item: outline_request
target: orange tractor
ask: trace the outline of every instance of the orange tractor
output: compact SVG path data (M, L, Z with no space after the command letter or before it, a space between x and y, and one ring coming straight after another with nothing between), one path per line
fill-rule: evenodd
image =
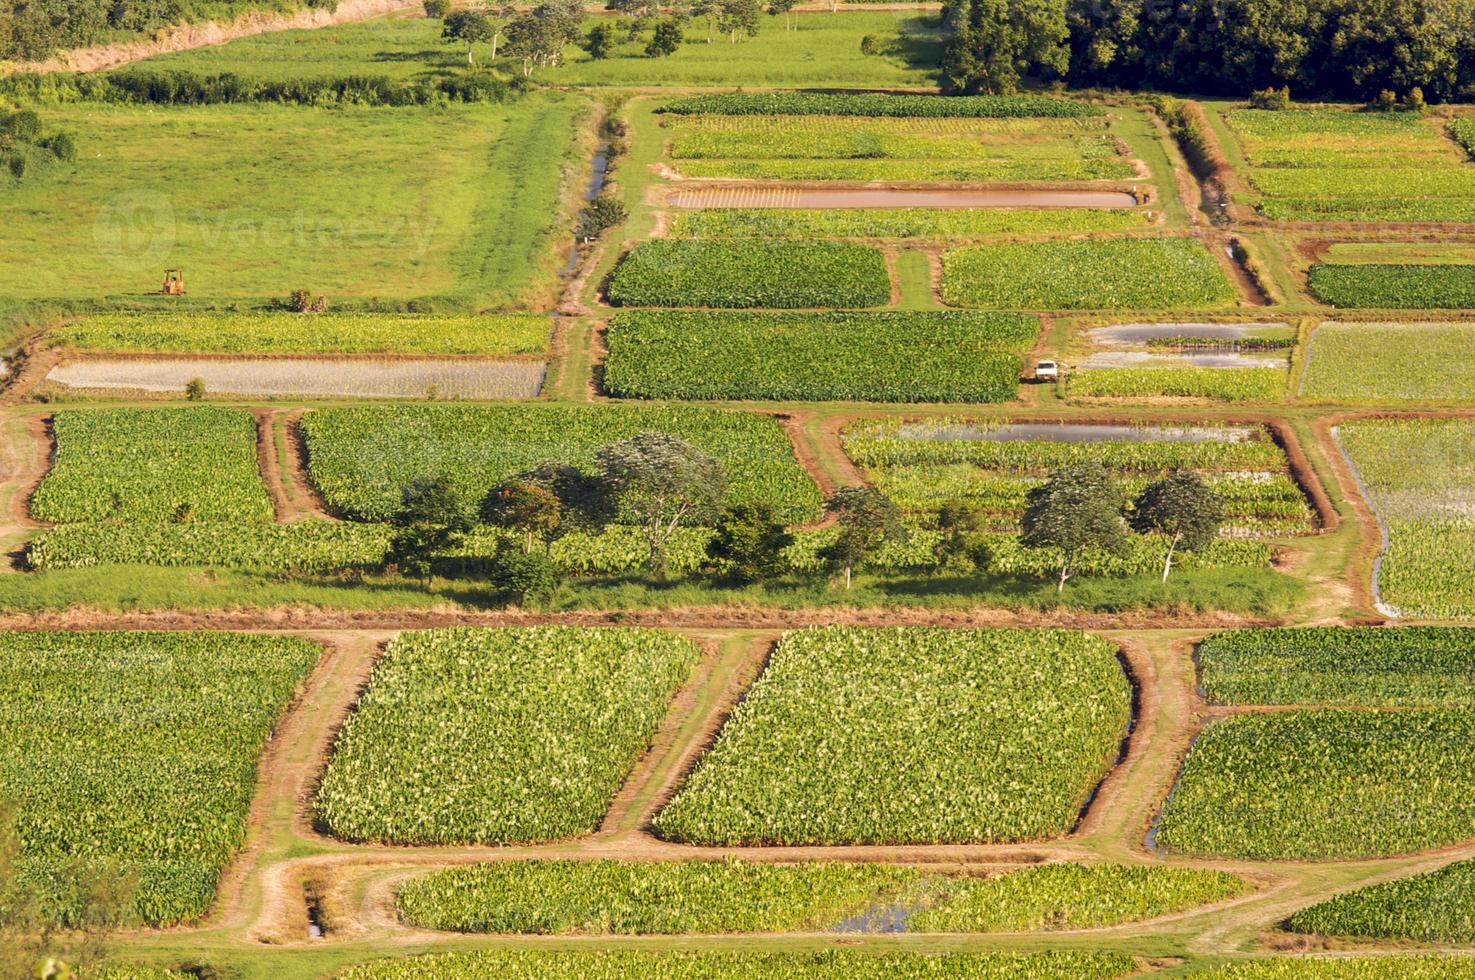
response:
M165 271L161 294L168 296L176 296L185 294L185 288L182 269L174 268Z

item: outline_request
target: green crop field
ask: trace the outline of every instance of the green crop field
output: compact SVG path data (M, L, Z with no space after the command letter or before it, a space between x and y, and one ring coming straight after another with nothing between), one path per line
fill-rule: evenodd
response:
M683 951L662 953L632 950L606 951L486 951L373 962L338 973L339 980L468 980L493 976L535 980L552 980L574 976L589 980L624 980L636 976L653 980L734 980L756 976L803 977L809 980L997 980L1027 977L1031 980L1108 980L1136 972L1131 958L1122 954L1061 951L1029 954L1004 952L930 954L829 949L821 952Z
M1475 619L1475 519L1471 518L1470 505L1475 470L1475 423L1461 419L1417 419L1409 420L1367 420L1342 423L1337 434L1370 496L1369 501L1390 536L1377 579L1383 602L1407 615L1422 618Z
M511 314L487 316L448 316L323 313L310 315L282 313L229 313L189 310L165 314L109 313L67 322L52 335L57 345L72 351L105 352L280 354L295 353L395 353L437 355L481 354L488 355L542 354L547 352L551 325L548 317L535 314Z
M687 240L661 240L641 243L626 256L610 279L607 296L615 306L651 306L747 308L868 307L885 305L890 301L891 289L883 254L877 248L857 243L821 241Z
M1468 980L1475 975L1475 960L1464 956L1383 956L1319 958L1300 956L1280 960L1264 958L1216 968L1197 974L1208 980Z
M995 235L1037 235L1144 230L1148 224L1147 212L1129 209L1062 208L1053 210L881 208L825 209L751 208L714 208L674 213L669 228L670 237L684 239L741 238L766 239L816 239L820 238L897 239L945 242L963 242Z
M1290 931L1367 940L1395 940L1467 944L1475 941L1475 862L1460 861L1428 873L1411 876L1348 892L1293 914L1285 924Z
M34 519L58 524L112 521L135 523L187 522L267 522L273 518L272 505L257 469L255 419L243 410L202 407L183 409L119 409L58 411L53 417L56 448L52 468L32 497L30 509Z
M1475 630L1452 628L1321 628L1235 630L1207 637L1198 647L1201 683L1207 698L1214 703L1243 705L1448 706L1475 705Z
M1464 153L1442 133L1440 123L1412 113L1356 113L1332 110L1279 111L1237 110L1226 117L1242 143L1250 186L1262 197L1258 210L1271 219L1298 221L1398 221L1465 222L1475 220L1475 173L1468 167Z
M713 844L928 843L1046 839L1069 831L1083 801L1111 766L1128 721L1130 690L1110 643L1082 633L919 629L874 630L833 628L790 633L780 644L763 675L734 712L711 748L654 823L666 839Z
M603 383L611 394L623 397L687 399L842 400L914 402L1003 401L1014 398L1020 373L1019 352L1032 344L1040 326L1036 318L1013 314L978 314L955 312L913 312L766 314L648 311L619 314L610 325Z
M7 191L7 219L0 228L0 248L10 257L0 274L0 300L79 299L118 302L156 292L165 266L184 267L189 298L217 304L282 299L293 289L308 288L343 303L412 300L482 308L520 301L547 287L538 280L549 264L563 182L562 169L586 103L575 95L539 94L502 106L449 106L434 112L411 109L335 109L250 105L154 108L81 103L44 108L47 123L76 134L78 162ZM396 168L361 166L365 159L392 159Z
M10 632L0 635L0 723L7 735L0 746L0 796L15 807L15 831L21 853L16 870L38 888L46 916L63 923L78 923L87 915L84 876L115 871L133 884L125 918L160 925L198 919L210 909L222 869L243 842L256 779L257 758L299 683L317 661L319 648L301 639L221 633Z
M1201 242L1186 238L1134 238L1060 242L997 243L956 249L943 254L942 299L952 306L1039 310L1087 310L1128 309L1163 310L1232 306L1236 294L1219 265Z
M619 785L663 717L669 699L696 661L695 646L677 636L646 630L545 627L526 629L454 629L402 634L386 651L369 686L335 742L332 758L313 801L316 818L335 835L353 840L416 844L536 842L595 831Z
M1313 297L1325 304L1340 308L1405 309L1461 309L1475 305L1475 266L1464 264L1425 264L1319 263L1311 267L1308 274L1308 287Z
M1317 326L1300 397L1311 400L1390 402L1467 402L1475 399L1475 324L1394 324L1326 322ZM1428 367L1421 370L1411 359Z
M507 861L437 871L406 883L397 894L396 907L405 922L425 928L469 932L571 935L785 932L829 928L890 906L910 906L902 925L911 932L997 932L1100 927L1145 920L1236 897L1248 890L1244 880L1222 872L1147 866L1055 864L989 876L931 874L912 867L841 863L782 865L725 861L621 862L607 861Z
M1172 795L1162 811L1156 833L1156 844L1174 853L1254 859L1341 859L1381 857L1445 846L1475 838L1475 822L1465 801L1475 785L1475 715L1467 711L1409 711L1385 712L1322 710L1236 716L1211 723L1192 745Z
M550 460L588 468L600 447L654 429L683 437L724 463L731 502L768 502L785 518L797 523L816 517L820 503L819 489L796 461L792 445L777 420L763 415L679 406L522 405L518 406L386 406L320 409L305 416L299 425L307 447L311 477L330 509L356 520L387 520L399 506L401 489L415 479L445 476L469 507L475 507L492 485L505 478Z

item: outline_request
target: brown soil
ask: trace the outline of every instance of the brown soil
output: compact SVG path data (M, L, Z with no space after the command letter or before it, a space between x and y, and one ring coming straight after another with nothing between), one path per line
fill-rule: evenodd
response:
M1130 671L1136 699L1136 715L1122 757L1098 786L1086 812L1071 835L1077 838L1094 835L1101 830L1104 814L1116 809L1132 770L1142 763L1142 757L1158 726L1159 712L1158 699L1160 695L1155 665L1150 654L1136 643L1122 642L1120 649Z
M274 430L280 411L255 408L252 412L256 424L257 438L256 453L259 473L271 498L276 523L290 523L296 515L294 506L283 485L278 460L274 438Z
M294 512L299 516L330 520L336 520L325 508L306 470L307 454L299 424L306 412L305 408L288 411L280 422L280 430L286 443L286 457L287 469L280 477L288 482L292 490Z
M895 308L901 304L902 296L899 274L897 268L899 250L895 247L886 247L883 251L886 270L890 288L890 293L887 306Z
M807 430L807 423L813 415L802 411L795 411L779 417L779 421L786 433L793 447L797 461L819 488L823 496L827 498L838 488L824 465L820 454L810 439Z
M15 487L11 501L10 524L17 528L35 528L44 526L32 518L30 512L30 499L51 468L55 449L55 439L51 429L51 417L46 415L26 415L24 421L29 452L16 453L13 460L14 469L6 475L6 481Z

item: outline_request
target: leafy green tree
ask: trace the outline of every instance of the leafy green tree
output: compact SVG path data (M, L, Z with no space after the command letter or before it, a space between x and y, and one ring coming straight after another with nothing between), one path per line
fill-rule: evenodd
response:
M740 504L725 511L718 521L707 551L710 558L728 563L730 577L741 584L779 577L789 570L783 553L794 541L793 536L776 516L772 507L765 504Z
M868 486L839 488L826 502L825 510L835 518L839 533L832 543L820 549L819 556L830 568L842 572L847 592L851 588L854 568L862 564L886 543L906 540L908 533L903 523L900 508L880 491Z
M679 437L662 432L646 432L602 448L596 453L596 465L618 517L639 529L647 545L647 568L659 579L666 574L666 550L672 537L681 527L713 521L721 509L727 486L722 464Z
M654 58L670 56L678 50L684 39L683 27L676 18L665 18L655 23L651 36L644 50L644 56Z
M554 491L529 480L515 478L501 482L492 488L482 502L480 515L483 522L492 526L521 533L524 537L523 553L532 553L535 542L542 540L546 546L559 528L562 518L562 504Z
M516 597L519 604L524 606L546 604L555 598L565 579L564 573L547 554L503 547L498 549L493 557L489 577L495 587Z
M1169 546L1164 564L1162 580L1168 581L1176 550L1199 551L1216 540L1224 519L1223 499L1196 473L1189 471L1173 474L1146 486L1135 502L1131 522L1133 529L1141 533L1163 534L1169 538Z
M595 25L591 28L586 36L584 44L585 49L594 60L601 60L608 58L615 46L616 40L616 29L614 24L606 20Z
M719 32L727 34L731 43L736 43L741 36L754 37L759 33L762 9L760 0L718 0L717 28Z
M491 20L485 12L477 9L462 9L447 14L443 20L442 37L445 41L466 44L468 67L475 67L474 51L475 45L492 41L496 33Z
M439 20L443 20L450 11L450 4L449 0L423 0L423 8L425 15L428 19Z
M944 22L950 33L943 54L942 87L947 94L1012 94L1018 90L1023 75L1064 75L1069 68L1070 46L1064 0L949 0L944 9Z
M584 12L582 5L574 0L550 0L510 21L506 28L506 54L523 62L523 77L530 77L538 67L556 67L562 64L565 47L580 40Z
M786 31L795 29L793 9L798 5L798 0L769 0L767 10L768 16L784 16L785 26Z
M938 550L938 557L943 564L969 555L974 540L987 529L987 519L981 508L964 502L950 501L940 508L937 521L941 537Z
M1125 544L1125 528L1122 516L1123 498L1120 490L1106 470L1097 463L1059 469L1043 484L1030 490L1021 523L1020 543L1033 548L1054 547L1063 554L1057 591L1062 591L1067 580L1074 574L1077 562L1084 551L1095 549L1117 553Z
M392 533L388 557L406 574L418 577L425 584L429 583L435 557L455 545L473 523L447 477L435 477L414 481L402 490L400 509L391 518Z

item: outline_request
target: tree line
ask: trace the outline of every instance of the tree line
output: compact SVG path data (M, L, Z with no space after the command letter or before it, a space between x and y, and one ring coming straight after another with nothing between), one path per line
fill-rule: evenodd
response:
M1389 89L1402 94L1418 87L1434 101L1468 100L1475 95L1475 0L1052 0L947 0L943 16L947 34L942 71L943 89L956 93L1010 93L1027 78L1077 85L1241 96L1252 90L1288 86L1300 98L1363 100Z

